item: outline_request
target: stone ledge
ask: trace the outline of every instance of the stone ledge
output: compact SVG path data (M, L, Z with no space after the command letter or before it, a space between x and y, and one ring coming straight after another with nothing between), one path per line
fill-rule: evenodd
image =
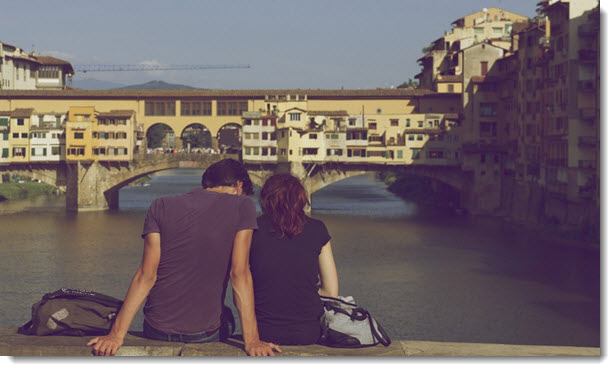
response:
M285 357L308 356L383 356L387 357L400 356L458 357L469 356L507 357L516 356L587 356L596 357L600 356L600 348L581 347L520 345L410 341L395 341L388 347L379 346L356 349L343 349L331 348L318 345L300 346L283 346L280 356ZM151 340L141 337L139 333L133 332L126 337L124 346L118 351L117 356L154 356L225 357L246 356L240 338L236 337L224 343L189 344ZM29 336L17 334L17 328L0 328L0 356L91 356L91 349L85 345L91 337L51 336Z

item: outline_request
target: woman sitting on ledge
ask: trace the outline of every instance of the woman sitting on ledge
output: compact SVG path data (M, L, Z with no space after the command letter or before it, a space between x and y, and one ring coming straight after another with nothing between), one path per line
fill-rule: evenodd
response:
M319 295L337 297L338 293L338 279L328 232L323 222L306 216L303 210L307 203L307 194L299 180L292 175L281 174L270 177L265 183L260 195L260 199L263 215L257 218L258 228L254 233L250 255L250 267L253 276L255 303L255 310L260 338L264 341L282 345L304 345L317 343L321 334L321 321L324 311ZM321 286L317 285L320 277Z

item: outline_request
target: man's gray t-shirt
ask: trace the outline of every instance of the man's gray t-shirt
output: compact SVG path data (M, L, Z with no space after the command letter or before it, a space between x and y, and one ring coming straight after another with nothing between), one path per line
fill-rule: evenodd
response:
M145 320L154 328L167 333L180 334L191 334L218 329L220 322L220 318L228 277L233 242L237 231L248 229L257 229L255 203L248 197L212 192L201 188L182 195L158 198L150 206L145 219L142 237L149 233L161 233L161 254L156 283L149 293L144 309Z

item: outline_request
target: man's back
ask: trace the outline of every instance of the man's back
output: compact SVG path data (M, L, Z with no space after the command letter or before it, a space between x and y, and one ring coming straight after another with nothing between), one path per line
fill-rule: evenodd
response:
M218 327L228 274L229 263L235 235L239 229L256 229L254 202L249 198L208 191L203 189L195 189L186 194L159 198L152 203L146 217L142 235L158 231L161 235L161 254L156 283L150 292L144 308L144 314L147 322L154 328L167 333L188 334L214 330Z

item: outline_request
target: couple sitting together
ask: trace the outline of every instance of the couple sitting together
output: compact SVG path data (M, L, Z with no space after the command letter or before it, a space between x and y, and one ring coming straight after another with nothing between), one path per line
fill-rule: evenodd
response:
M274 351L281 352L279 345L315 344L321 336L321 321L324 311L319 295L338 297L338 279L327 228L321 221L305 216L304 209L308 201L305 189L297 178L284 174L271 176L262 188L260 199L263 215L257 218L254 202L247 195L253 194L251 178L240 162L228 159L214 164L205 171L202 178L202 188L195 189L186 194L159 198L152 203L146 215L143 231L144 249L141 263L130 285L123 304L108 335L91 339L87 345L92 346L94 355L116 355L135 316L145 300L143 330L145 337L158 340L188 342L210 342L224 340L228 335L226 317L232 314L224 310L224 299L229 276L242 329L245 351L252 356L274 355Z

